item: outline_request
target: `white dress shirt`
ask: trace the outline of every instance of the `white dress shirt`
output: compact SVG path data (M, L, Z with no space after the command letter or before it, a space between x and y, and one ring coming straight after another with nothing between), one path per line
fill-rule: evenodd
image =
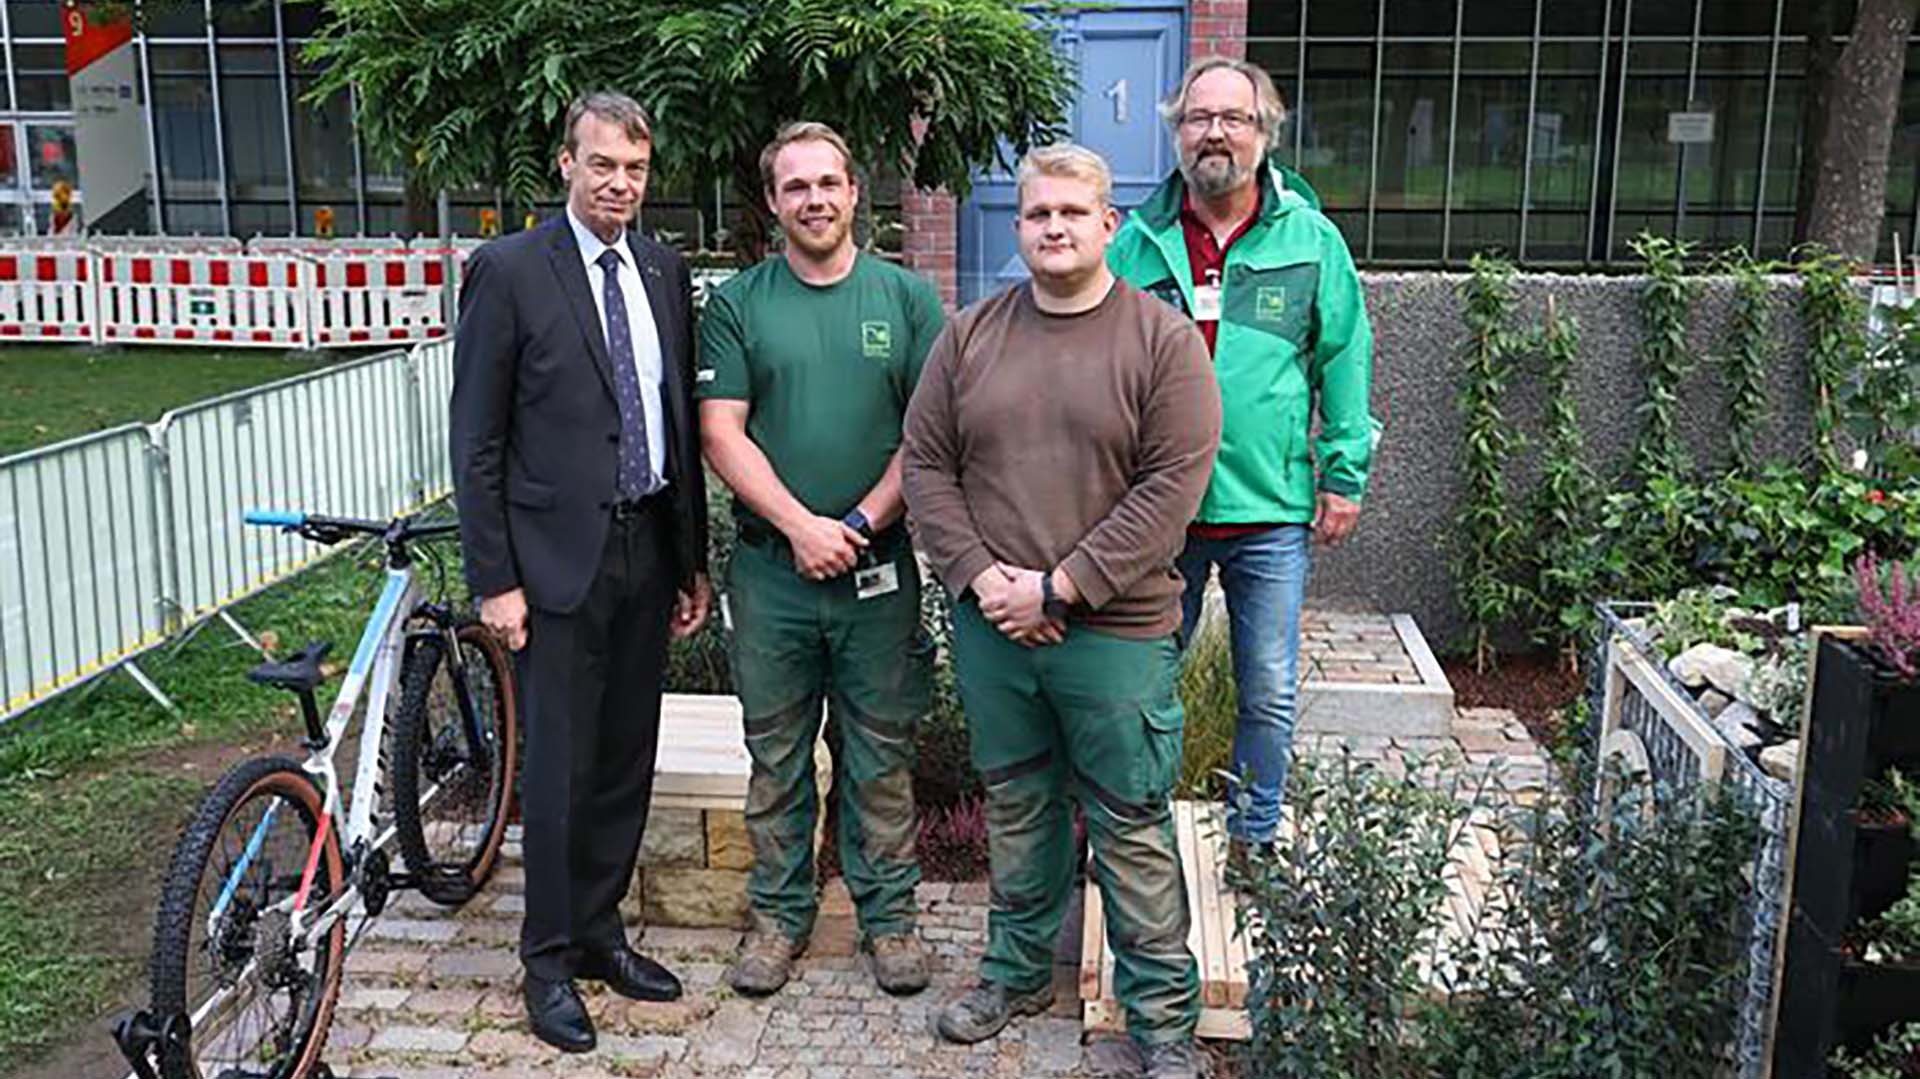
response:
M666 459L665 423L661 390L663 363L659 334L647 295L623 231L614 244L606 244L577 218L569 205L566 214L586 269L591 292L604 342L606 335L605 272L598 263L602 253L610 248L620 257L616 280L626 307L646 432L650 476L647 493L653 493L665 487L663 467Z

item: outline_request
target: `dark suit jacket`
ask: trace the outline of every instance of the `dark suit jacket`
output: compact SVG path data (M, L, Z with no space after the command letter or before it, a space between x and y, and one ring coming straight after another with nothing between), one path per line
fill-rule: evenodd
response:
M494 240L474 252L467 262L459 306L450 415L450 449L467 580L476 596L488 597L522 586L534 607L565 614L579 606L600 563L616 494L619 417L605 340L577 243L564 213L535 229ZM660 335L668 497L672 500L670 554L682 589L706 569L707 519L693 395L694 355L690 273L679 254L629 228L626 236Z

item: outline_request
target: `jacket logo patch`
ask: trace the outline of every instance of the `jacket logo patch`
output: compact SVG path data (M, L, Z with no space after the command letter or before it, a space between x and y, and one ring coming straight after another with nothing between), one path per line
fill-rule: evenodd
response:
M875 358L888 358L891 354L891 323L884 321L866 321L861 324L862 346L864 356Z
M1255 317L1257 321L1278 322L1284 319L1286 311L1287 289L1283 286L1264 286L1258 288L1255 299Z

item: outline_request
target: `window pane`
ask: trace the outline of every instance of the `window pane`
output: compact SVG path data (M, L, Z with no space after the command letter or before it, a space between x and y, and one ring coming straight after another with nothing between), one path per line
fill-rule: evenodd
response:
M18 108L23 111L68 111L71 107L70 86L65 67L64 45L17 45L13 47Z
M1578 262L1586 259L1596 141L1595 128L1600 97L1599 71L1601 50L1599 44L1544 44L1541 51L1541 71L1532 126L1531 181L1526 249L1528 260Z
M1250 4L1248 8L1248 33L1250 37L1291 37L1299 35L1301 0L1262 0L1262 2Z
M296 99L291 104L297 184L302 202L333 205L338 229L342 206L352 205L354 196L354 181L350 101L346 93L338 93L320 103L308 103L304 100L317 81L317 75L304 73L293 76L292 89Z
M288 38L304 38L317 34L324 19L324 11L319 3L283 3L281 16L283 32Z
M1313 0L1309 3L1308 30L1310 36L1375 36L1377 28L1378 0L1345 0L1341 2L1329 2L1325 0Z
M77 188L78 176L73 130L71 124L30 123L25 126L30 182L35 192L50 192L56 183L62 181Z
M1700 51L1700 74L1692 110L1712 112L1716 121L1712 143L1687 146L1684 151L1686 216L1682 235L1699 243L1703 251L1752 246L1753 209L1758 190L1761 145L1767 108L1767 70L1771 55L1771 43L1744 43L1703 44Z
M1667 141L1668 114L1688 108L1686 78L1689 49L1685 45L1633 44L1628 54L1627 87L1617 166L1613 257L1628 258L1626 243L1643 229L1670 236L1678 181L1678 146Z
M291 235L293 231L289 208L284 202L253 202L242 201L232 203L230 207L232 235L249 238L255 235Z
M165 219L165 231L174 235L222 235L224 231L220 208L217 202L206 202L168 198L163 204Z
M1665 0L1657 3L1634 3L1631 12L1630 34L1635 37L1651 36L1655 35L1689 37L1693 33L1695 0Z
M1452 202L1455 212L1450 255L1458 260L1495 246L1510 255L1517 251L1520 198L1526 149L1526 124L1531 47L1518 44L1471 44L1464 46ZM1508 213L1471 213L1497 210Z
M1298 64L1300 57L1298 39L1277 39L1270 41L1248 42L1247 59L1265 69L1272 78L1284 104L1291 109L1297 101ZM1291 153L1292 137L1290 132L1282 132L1281 145L1274 148Z
M19 181L19 170L16 158L15 133L14 125L10 123L0 123L0 193L11 192L17 188Z
M60 20L58 0L7 0L6 5L11 35L16 39L25 38L62 38L63 34Z
M1314 186L1328 211L1365 208L1370 164L1373 115L1373 47L1366 45L1308 44L1308 79L1294 118L1301 127L1302 156L1298 167Z
M1458 0L1389 0L1386 16L1386 35L1391 36L1437 36L1452 37L1455 29L1455 6Z
M1463 33L1470 36L1498 36L1531 37L1534 28L1536 0L1464 0ZM1584 11L1567 11L1555 10L1552 33L1595 32L1576 25L1586 18ZM1559 5L1579 9L1598 7L1597 4Z
M273 0L217 0L214 5L216 34L223 37L271 37L275 35Z
M154 134L164 193L168 201L168 228L177 232L172 201L216 199L219 170L211 84L207 73L207 55L204 47L153 45L149 50L152 66ZM197 210L183 210L191 220L200 220Z
M1704 35L1752 35L1771 36L1776 13L1776 0L1702 0L1704 5L1701 14L1701 30ZM1784 0L1777 0L1789 7L1794 6Z
M207 30L205 14L201 6L187 3L172 3L154 6L147 14L147 31L150 37L206 37Z
M1444 201L1453 45L1435 44L1387 44L1383 70L1391 74L1382 81L1381 144L1376 185L1376 209L1387 216L1376 215L1375 258L1439 258L1440 209ZM1400 213L1415 210L1436 212L1416 214Z
M262 46L221 47L220 52L220 87L230 194L238 200L281 200L287 196L286 135L281 106L281 91L275 49Z

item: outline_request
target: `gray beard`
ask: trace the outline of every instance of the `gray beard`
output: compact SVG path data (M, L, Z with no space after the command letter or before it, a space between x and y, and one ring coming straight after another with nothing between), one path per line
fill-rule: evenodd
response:
M1201 199L1214 198L1235 190L1251 179L1251 171L1228 157L1225 169L1211 165L1205 170L1200 169L1198 160L1191 163L1182 162L1181 171L1191 191Z

